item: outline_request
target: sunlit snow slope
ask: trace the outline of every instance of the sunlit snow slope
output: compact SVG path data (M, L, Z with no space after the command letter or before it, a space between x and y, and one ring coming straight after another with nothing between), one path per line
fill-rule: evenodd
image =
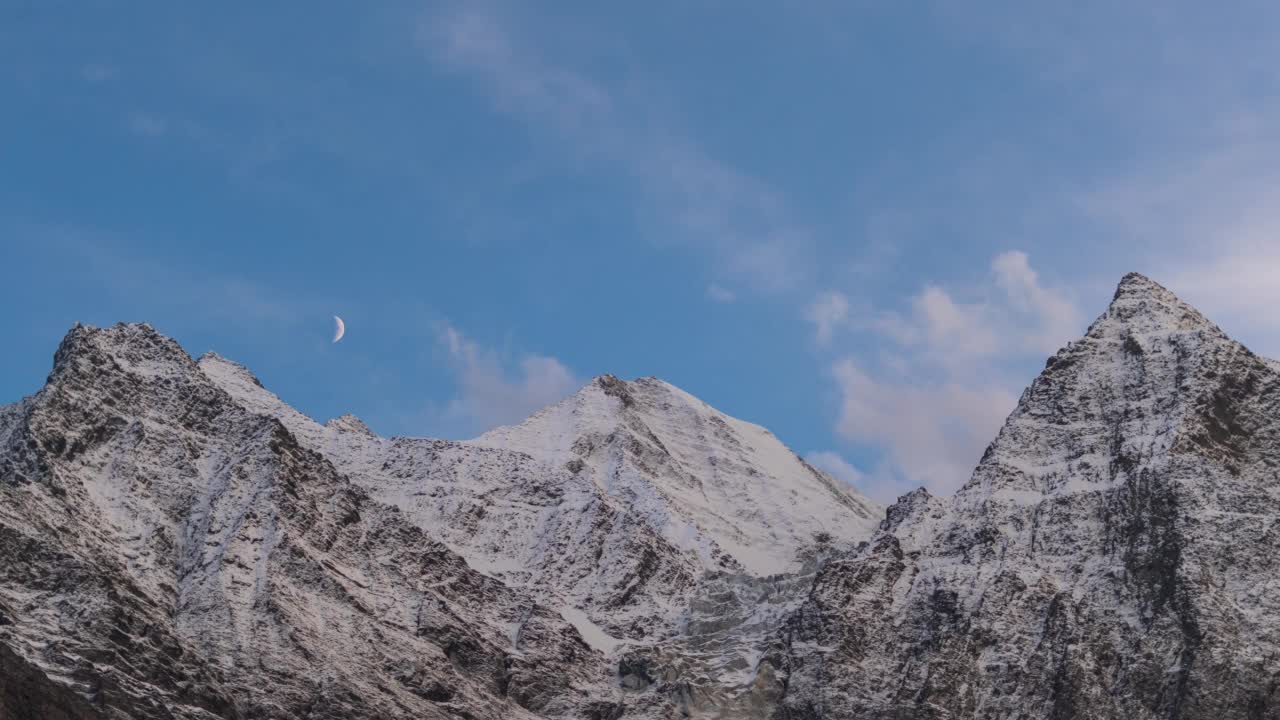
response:
M303 442L320 451L376 497L403 509L411 519L456 549L475 567L514 585L531 587L547 603L568 606L570 618L579 612L618 637L638 640L670 631L682 616L687 594L705 571L728 571L763 576L801 568L796 553L819 537L853 542L869 536L879 519L879 508L852 489L806 463L763 428L726 416L681 390L651 377L628 383L608 375L596 379L568 399L539 412L520 425L496 429L470 442L377 437L350 415L319 426L266 391L242 366L209 354L199 364L213 381L246 405L282 420Z

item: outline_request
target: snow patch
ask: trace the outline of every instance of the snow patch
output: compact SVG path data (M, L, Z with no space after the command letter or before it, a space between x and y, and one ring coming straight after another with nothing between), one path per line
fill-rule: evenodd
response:
M572 625L587 644L591 647L607 655L611 654L615 650L628 642L610 636L607 632L595 623L580 609L564 605L560 610L561 617Z

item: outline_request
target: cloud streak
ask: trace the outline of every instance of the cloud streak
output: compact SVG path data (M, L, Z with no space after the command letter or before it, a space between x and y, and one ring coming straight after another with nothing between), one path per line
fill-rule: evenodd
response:
M70 260L63 266L66 272L84 276L81 283L97 287L114 298L127 299L137 306L158 309L164 317L182 317L188 325L224 326L234 322L240 332L270 335L283 328L296 326L314 317L328 318L330 308L344 304L337 297L315 296L275 287L243 275L231 274L153 259L128 250L115 233L67 224L62 225L18 223L9 227L9 231Z
M859 479L859 486L879 500L890 501L902 493L922 485L937 493L951 493L967 479L982 453L1016 403L1027 368L1080 332L1083 322L1073 303L1060 291L1043 285L1025 253L1013 251L995 256L985 282L959 292L929 284L907 302L907 311L884 311L858 326L847 322L854 346L878 348L879 352L845 350L829 367L838 394L837 436L877 456L875 461ZM823 308L830 300L824 294L812 307Z
M439 340L448 353L456 379L457 395L447 407L446 414L452 422L460 422L472 432L484 431L500 425L517 423L536 411L568 396L583 384L567 367L554 357L532 354L524 356L514 363L504 362L503 357L493 350L482 347L447 323L439 330Z
M707 287L706 294L707 298L717 303L725 304L735 302L737 298L736 294L732 291L717 284L713 283Z
M1044 234L1062 233L1062 227L1078 227L1079 236L1065 240L1094 247L1074 269L1099 291L1128 269L1148 273L1266 354L1280 354L1280 323L1268 309L1280 300L1280 286L1268 279L1280 271L1280 170L1280 102L1276 101L1274 67L1278 58L1272 30L1280 19L1280 7L1272 3L1245 3L1226 10L1189 2L1150 4L1083 2L1066 7L1001 1L978 12L959 4L934 3L941 26L1000 50L1012 63L1035 68L1064 103L1064 114L1098 140L1080 145L1081 171L1058 193L1046 193ZM1072 173L1072 162L1058 167L1044 164L996 181L997 201L1006 203L1020 185L1041 188ZM1109 267L1106 277L1087 277L1101 265Z
M806 319L815 326L815 340L819 346L826 346L830 343L835 332L848 318L849 306L848 298L842 293L837 291L829 291L818 296L809 306L806 311Z
M158 137L164 135L168 129L168 121L162 117L151 113L140 111L135 111L128 116L128 127L134 134L146 137Z
M807 273L804 259L811 243L810 230L790 217L779 194L768 185L708 155L696 142L654 118L651 98L637 97L597 81L585 72L552 63L513 32L497 13L467 4L450 12L428 14L419 27L418 42L433 60L456 73L473 79L483 88L496 109L553 136L586 161L608 165L629 178L644 202L656 202L687 244L711 255L719 273L732 276L755 291L774 293L794 288Z
M863 473L854 466L838 453L833 451L815 451L806 455L805 460L814 466L826 472L833 477L855 487L859 485L863 479Z

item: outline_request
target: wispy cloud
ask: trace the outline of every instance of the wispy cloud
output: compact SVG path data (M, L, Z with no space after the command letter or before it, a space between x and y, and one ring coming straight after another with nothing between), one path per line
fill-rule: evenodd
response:
M879 352L845 352L830 365L840 404L835 433L854 445L870 451L878 458L858 484L877 499L888 501L921 484L941 494L952 492L967 479L983 451L1015 404L1020 388L1026 383L1025 366L1064 344L1083 329L1079 313L1063 292L1044 286L1024 253L1013 251L996 256L986 282L963 290L964 301L942 285L929 285L909 300L906 311L884 311L870 321L850 326L861 346L879 348ZM825 307L821 297L813 307Z
M113 65L95 62L85 64L81 69L81 75L87 82L95 84L107 82L115 78L117 74L117 70Z
M950 493L966 481L981 455L1018 398L1005 377L980 381L946 376L930 380L899 376L866 368L850 357L837 362L832 369L842 399L837 433L852 442L878 449L880 460L860 486L874 498L887 502L916 487L925 486L938 493Z
M831 342L834 331L848 319L849 305L848 299L843 293L836 291L830 291L821 294L809 305L806 311L806 318L814 325L816 342L821 346L826 346Z
M815 451L806 455L805 460L814 466L826 472L835 478L853 486L858 486L863 479L863 473L854 466L838 453L833 451Z
M1188 2L1154 4L1094 2L1055 6L1001 1L976 10L958 3L933 3L941 27L997 50L1015 64L1035 69L1063 105L1064 115L1083 128L1097 128L1080 147L1082 163L1032 166L995 184L1004 203L1022 185L1037 187L1077 171L1081 174L1062 186L1079 191L1040 193L1047 200L1045 234L1082 221L1081 235L1070 241L1091 243L1094 250L1079 260L1081 276L1099 265L1148 273L1260 350L1280 354L1280 323L1269 310L1280 298L1280 286L1270 280L1280 269L1280 124L1280 102L1276 101L1274 65L1280 60L1273 29L1280 20L1280 6L1273 3L1242 3L1226 9ZM1109 277L1082 279L1098 287L1115 281Z
M706 288L706 297L714 302L725 304L734 302L737 298L736 294L732 291L717 284L713 283Z
M22 223L10 226L10 232L67 259L65 270L83 278L82 282L116 299L127 300L129 306L167 317L181 315L188 326L234 322L240 332L268 334L284 326L305 322L310 317L328 318L330 309L337 304L334 298L319 298L275 288L242 275L222 273L174 262L168 262L134 253L115 233L79 226ZM150 320L155 316L149 315L133 319Z
M129 128L134 134L146 137L157 137L163 135L167 132L169 124L165 118L152 113L141 111L134 111L128 115L127 123Z
M497 426L519 422L537 410L563 399L581 386L582 382L562 363L554 357L532 354L526 355L513 362L506 361L498 352L481 346L447 323L440 328L439 340L448 353L456 377L457 395L445 412L454 423L460 423L470 432L478 432Z
M811 241L809 229L789 216L781 195L765 183L710 156L694 140L658 119L650 107L653 101L599 81L586 71L553 63L528 43L492 10L468 4L444 13L431 13L422 20L419 45L439 64L479 81L497 109L557 138L571 155L614 167L633 182L641 204L657 202L685 241L711 254L720 273L732 275L755 291L774 292L795 287L806 271L804 259Z
M1075 306L1063 293L1045 288L1040 283L1038 274L1030 266L1028 255L1021 251L1009 251L996 257L991 264L996 284L1004 293L1010 311L1022 320L1022 325L1025 350L1047 354L1054 352L1081 326L1080 314Z

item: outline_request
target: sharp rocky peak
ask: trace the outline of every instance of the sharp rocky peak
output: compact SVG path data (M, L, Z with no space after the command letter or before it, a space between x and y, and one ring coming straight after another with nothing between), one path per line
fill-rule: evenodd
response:
M453 702L477 719L530 718L543 713L581 716L591 710L584 692L597 674L590 654L567 622L523 592L482 575L391 506L377 501L257 405L217 387L240 375L206 371L239 367L210 355L198 365L175 343L148 326L123 324L107 328L74 327L58 348L52 381L23 409L20 425L0 411L0 434L17 433L0 444L0 718L120 718L201 720L270 717L436 718L450 716L441 704Z
M176 341L159 333L148 323L120 323L103 328L76 323L66 334L55 352L51 380L70 368L101 367L109 364L148 375L184 372L194 369L194 361Z
M1205 418L1215 416L1205 406L1222 405L1223 397L1237 397L1238 391L1223 392L1223 387L1257 387L1256 379L1275 374L1270 365L1224 334L1217 326L1166 288L1140 274L1131 273L1123 277L1109 306L1080 340L1070 343L1049 359L1044 370L1023 393L1018 403L958 497L986 497L992 491L1059 493L1096 490L1169 459L1168 452L1188 435L1203 435Z
M910 492L889 509L880 531L861 550L828 565L793 621L786 696L777 717L1078 717L1197 720L1272 717L1280 706L1275 658L1280 656L1280 604L1275 577L1280 576L1280 491L1274 467L1280 466L1280 374L1167 289L1137 273L1124 276L1110 305L1082 338L1059 351L1023 395L967 484L951 499Z
M596 377L582 389L579 393L591 393L600 392L607 396L616 398L623 408L632 408L649 396L667 394L677 394L693 398L688 393L654 376L647 376L628 381L611 374L605 374Z
M361 420L357 416L347 413L336 418L332 418L325 423L325 427L341 431L357 433L369 437L376 437L376 434Z
M623 407L630 407L636 402L628 387L628 383L611 374L606 374L595 377L582 392L598 389L606 395L617 398Z
M1128 272L1122 277L1117 286L1114 297L1118 298L1122 295L1161 295L1172 296L1172 293L1151 278L1139 272Z
M1195 331L1205 331L1226 339L1225 334L1196 309L1183 301L1165 287L1145 276L1132 271L1122 278L1106 311L1095 324L1113 325L1118 324L1133 332L1163 333Z

